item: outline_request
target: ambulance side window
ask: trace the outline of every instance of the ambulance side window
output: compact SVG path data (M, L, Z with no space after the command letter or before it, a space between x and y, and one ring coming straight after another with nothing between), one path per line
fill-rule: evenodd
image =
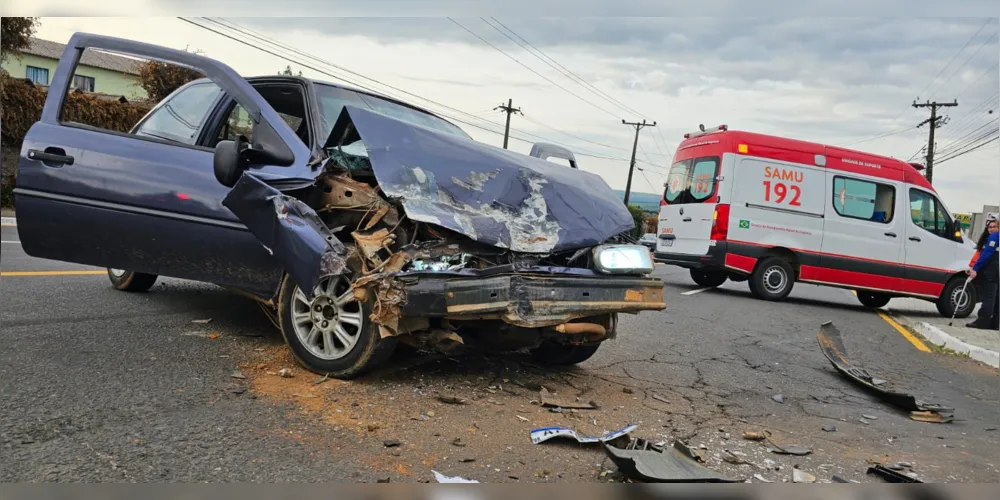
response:
M895 188L890 185L863 180L838 176L834 176L833 189L833 208L839 216L887 224L893 220L893 210L895 199Z
M917 226L940 237L951 240L956 240L953 230L954 225L951 218L933 195L923 191L911 188L909 191L911 220Z

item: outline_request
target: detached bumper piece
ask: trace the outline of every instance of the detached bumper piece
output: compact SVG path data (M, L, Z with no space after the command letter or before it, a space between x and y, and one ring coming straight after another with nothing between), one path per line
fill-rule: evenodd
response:
M558 325L575 319L611 313L632 313L641 311L665 309L662 280L654 278L629 277L544 276L515 274L484 277L471 277L399 276L405 287L407 299L402 311L402 316L445 317L452 319L500 319L512 325L531 328Z

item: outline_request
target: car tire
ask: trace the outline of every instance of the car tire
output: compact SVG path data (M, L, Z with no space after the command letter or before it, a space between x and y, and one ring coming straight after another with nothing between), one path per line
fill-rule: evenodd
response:
M860 290L856 290L857 297L860 303L867 307L876 308L881 308L888 304L891 299L891 296L882 293L872 292Z
M136 292L143 292L149 290L155 283L159 276L152 274L141 273L119 269L107 268L108 276L114 288L121 291Z
M278 298L278 309L279 327L285 341L297 361L305 368L315 373L345 380L361 376L390 357L398 341L396 337L381 338L378 326L370 320L371 309L369 301L361 302L354 299L350 286L358 276L349 272L342 276L332 276L321 279L312 299L307 298L288 275L283 279Z
M938 311L943 317L951 318L954 314L954 318L967 318L972 314L978 301L978 290L974 283L969 283L965 289L968 299L956 310L956 299L960 297L963 286L965 283L965 278L961 277L954 277L946 285L936 303Z
M535 348L530 350L532 357L540 363L550 365L573 365L581 363L585 361L594 355L600 346L600 344L577 345L565 344L550 340L545 340L542 344Z
M775 301L784 300L790 293L794 284L794 271L792 267L785 259L778 257L769 257L758 262L749 280L750 292L756 297L764 300Z
M697 284L704 287L718 287L725 283L728 277L725 271L689 269L690 275L693 281Z

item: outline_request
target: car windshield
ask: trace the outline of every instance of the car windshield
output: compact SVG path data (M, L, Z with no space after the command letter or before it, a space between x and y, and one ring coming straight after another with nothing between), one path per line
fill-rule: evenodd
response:
M440 118L423 111L373 96L330 85L319 84L315 86L319 104L320 112L323 123L323 137L327 137L332 130L345 105L349 104L361 108L366 108L409 123L429 128L467 139L472 139L462 129ZM350 148L360 152L364 148Z
M656 236L652 233L645 233L641 238L641 240L646 241L654 240Z

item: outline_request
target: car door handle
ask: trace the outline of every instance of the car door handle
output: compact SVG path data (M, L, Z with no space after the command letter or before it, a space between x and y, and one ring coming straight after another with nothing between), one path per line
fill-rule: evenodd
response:
M681 220L684 222L691 222L692 220L692 218L690 217L686 217Z
M66 165L71 165L75 162L73 157L65 154L65 151L60 148L54 148L50 147L43 151L36 150L32 149L27 152L28 159L39 161L44 164L57 166Z
M912 241L920 242L922 240L918 237L912 236L914 237L909 237L908 239Z
M884 235L889 237L893 237L893 238L897 237L897 234L893 232L885 232Z

